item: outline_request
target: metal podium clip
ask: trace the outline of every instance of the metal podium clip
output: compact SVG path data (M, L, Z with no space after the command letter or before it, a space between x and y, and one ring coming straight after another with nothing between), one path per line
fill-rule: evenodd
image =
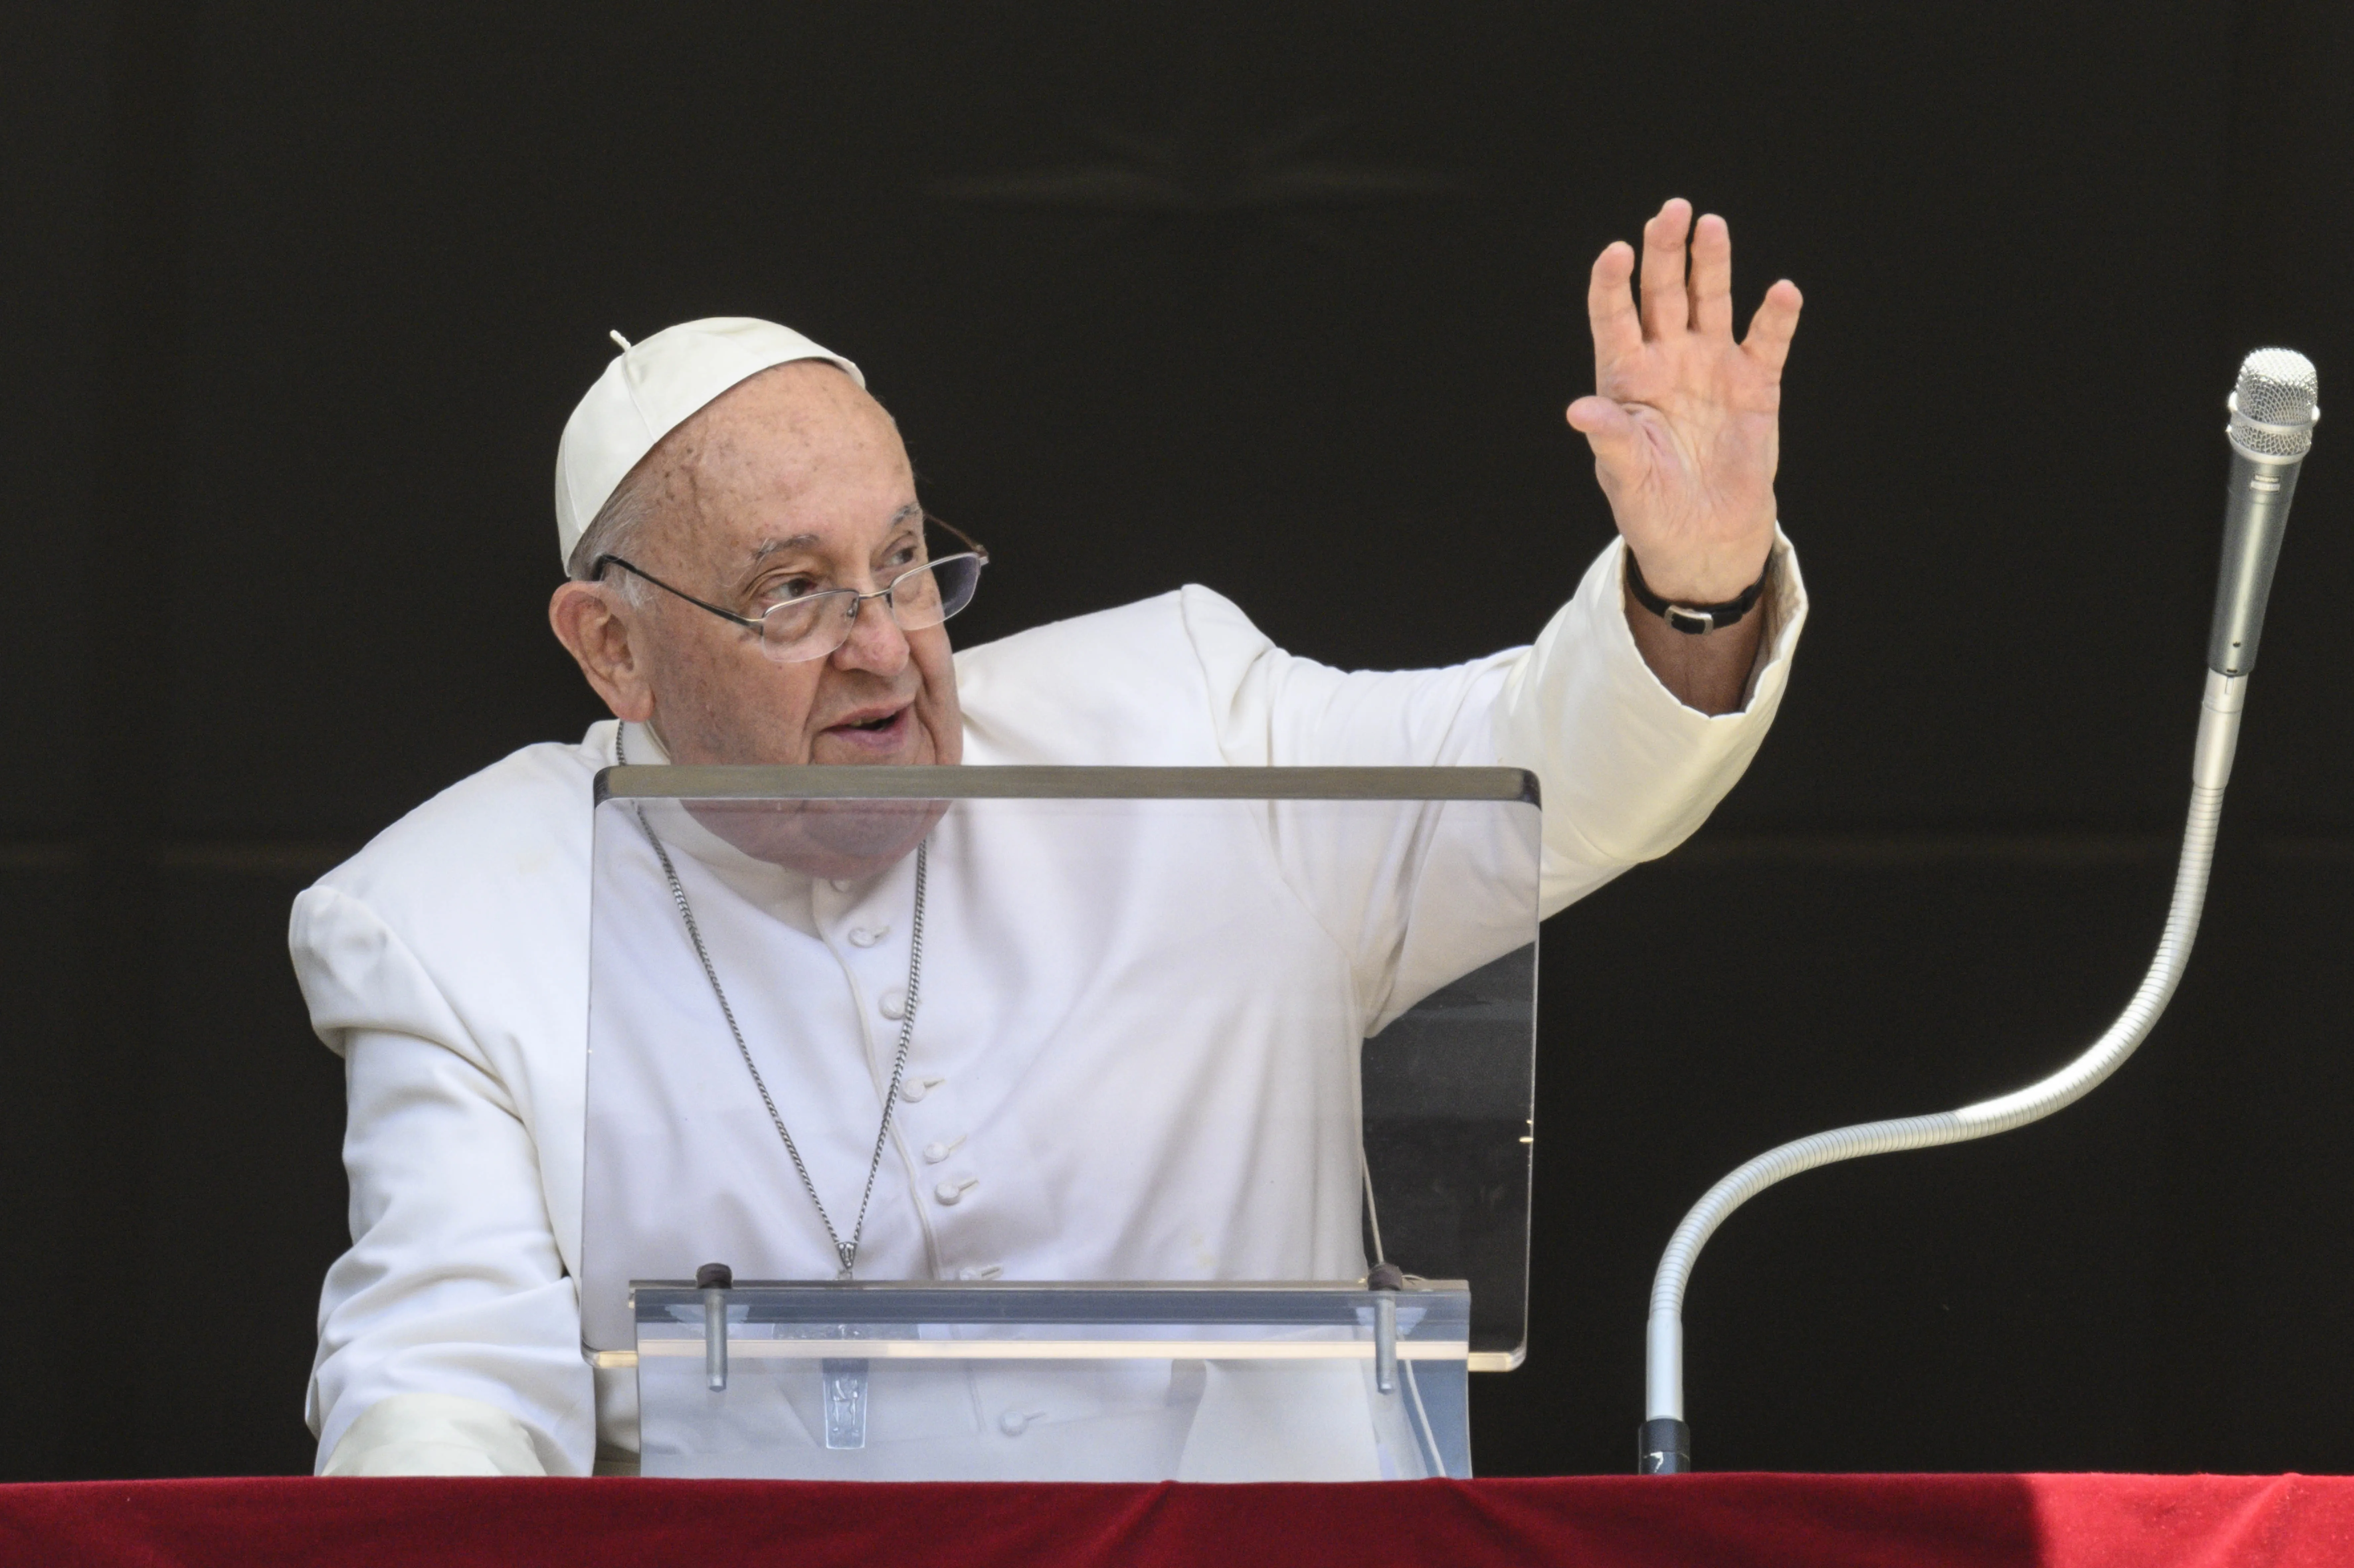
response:
M713 1392L726 1391L728 1378L726 1312L726 1295L733 1286L731 1267L717 1263L702 1266L697 1271L695 1284L701 1291L705 1316L704 1323L706 1387Z
M1374 1293L1373 1310L1375 1383L1377 1392L1386 1396L1398 1391L1397 1327L1395 1292L1403 1288L1405 1276L1397 1265L1384 1261L1368 1271L1367 1287Z

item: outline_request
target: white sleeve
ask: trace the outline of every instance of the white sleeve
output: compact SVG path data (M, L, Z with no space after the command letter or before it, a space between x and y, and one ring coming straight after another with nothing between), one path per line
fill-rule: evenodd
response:
M1180 596L1187 632L1206 678L1220 754L1230 766L1512 765L1537 775L1543 800L1539 912L1549 916L1638 862L1663 855L1693 832L1744 772L1776 711L1807 605L1794 552L1777 534L1764 640L1742 710L1712 717L1683 705L1657 678L1638 651L1623 609L1624 544L1614 540L1532 645L1442 670L1347 673L1279 650L1227 600L1195 587ZM1501 879L1493 873L1512 853L1469 812L1402 814L1377 838L1337 811L1277 813L1276 851L1289 879L1359 964L1366 1016L1376 1029L1432 990L1511 949L1528 916L1479 908L1479 883L1527 885L1525 864Z
M1668 691L1643 660L1626 620L1623 598L1624 545L1616 540L1590 567L1574 596L1529 648L1515 653L1492 709L1494 760L1531 769L1541 780L1545 827L1541 903L1543 914L1552 915L1634 864L1666 854L1695 832L1747 768L1778 708L1808 607L1795 551L1777 532L1759 655L1742 709L1712 717L1687 706Z
M526 1455L543 1474L587 1475L595 1451L592 1379L580 1351L576 1286L562 1266L547 1212L535 1141L506 1089L408 949L362 902L323 886L298 900L291 936L296 967L319 1032L346 1057L348 1118L345 1146L353 1245L326 1276L308 1412L322 1461L343 1473L393 1473L386 1466L514 1474Z

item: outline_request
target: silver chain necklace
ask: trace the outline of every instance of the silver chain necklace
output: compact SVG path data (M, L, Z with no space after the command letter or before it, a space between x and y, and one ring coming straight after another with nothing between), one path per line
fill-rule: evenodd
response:
M855 1223L847 1244L837 1234L809 1171L748 1049L698 927L685 892L663 844L654 833L641 806L632 806L641 827L658 859L694 948L746 1067L840 1261L839 1279L850 1279L862 1240L864 1224L879 1171L909 1052L919 997L928 837L917 844L910 960L903 1014L885 1106ZM616 763L628 767L620 726L616 723Z

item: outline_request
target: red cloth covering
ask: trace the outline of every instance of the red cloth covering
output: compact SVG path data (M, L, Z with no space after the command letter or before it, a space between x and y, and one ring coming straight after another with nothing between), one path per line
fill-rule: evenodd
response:
M2354 1564L2354 1478L2137 1476L1702 1476L1317 1486L853 1485L720 1481L275 1478L0 1486L0 1563L57 1564L564 1564L566 1568L905 1563L937 1568L1212 1564L1214 1568L1565 1563L1595 1568L1759 1564L2191 1568Z

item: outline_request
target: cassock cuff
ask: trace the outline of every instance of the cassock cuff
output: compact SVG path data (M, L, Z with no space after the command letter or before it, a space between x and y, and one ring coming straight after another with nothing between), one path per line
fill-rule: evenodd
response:
M541 1476L546 1473L526 1426L512 1414L486 1402L453 1395L414 1393L390 1395L371 1406L347 1429L318 1470L323 1476Z
M1725 715L1702 716L1735 721L1762 707L1771 709L1787 680L1788 664L1809 604L1793 545L1777 524L1769 558L1770 576L1755 612L1766 616L1756 657L1744 686L1742 705ZM1626 575L1630 556L1623 537L1615 539L1608 552L1608 580L1615 589L1612 601L1620 612L1606 618L1613 630L1604 635L1614 662L1634 666L1620 673L1623 683L1638 688L1648 687L1660 699L1680 708L1686 706L1661 682L1643 659L1623 614Z

